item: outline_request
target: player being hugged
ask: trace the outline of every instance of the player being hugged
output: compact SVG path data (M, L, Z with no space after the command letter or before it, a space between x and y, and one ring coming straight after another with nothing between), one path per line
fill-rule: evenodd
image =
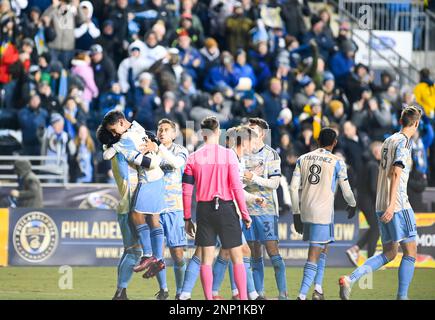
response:
M328 244L334 241L334 201L337 182L348 205L348 218L352 218L356 212L356 202L348 181L346 163L332 152L337 143L337 134L332 128L323 128L320 133L318 140L320 148L303 155L297 160L290 187L290 192L293 209L294 226L297 232L303 234L303 241L309 241L308 258L304 266L303 278L297 300L306 300L307 294L314 281L316 286L313 292L312 300L324 300L322 285L327 253ZM299 199L299 190L302 191Z
M145 278L149 278L155 275L165 267L163 256L164 233L160 223L160 214L167 207L164 199L165 189L163 178L164 174L160 167L161 158L157 152L139 152L140 148L144 146L148 149L154 148L151 146L156 143L150 139L142 126L135 121L131 123L127 120L122 112L113 110L107 113L104 117L101 126L113 134L113 136L119 139L118 143L113 144L110 150L105 152L105 157L110 159L111 155L109 151L113 152L112 156L118 153L123 154L127 161L131 164L137 166L138 170L139 183L136 189L132 203L131 218L135 226L139 240L143 250L143 256L139 264L135 266L134 271L139 272L146 270L143 276Z
M408 289L413 277L415 260L417 252L416 241L417 231L414 213L409 202L407 192L407 185L410 171L412 167L411 148L411 138L417 131L422 114L421 110L414 106L407 106L402 111L400 121L402 129L385 140L382 147L382 156L379 168L377 187L376 210L383 248L383 253L370 258L349 276L344 276L339 279L340 293L340 298L349 301L352 285L364 275L377 270L395 258L400 244L403 254L398 273L399 282L397 296L398 300L408 300Z

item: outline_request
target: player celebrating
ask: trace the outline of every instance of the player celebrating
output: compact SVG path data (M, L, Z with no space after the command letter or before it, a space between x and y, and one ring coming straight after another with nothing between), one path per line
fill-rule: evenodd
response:
M146 278L152 277L165 267L163 256L163 248L164 238L163 229L160 224L160 213L165 209L165 205L164 193L165 191L163 178L164 174L160 167L161 157L154 153L149 153L145 155L138 151L140 145L145 143L149 145L155 144L148 137L143 127L134 120L132 124L127 120L122 112L113 110L107 113L104 117L101 126L111 132L114 137L119 138L118 142L112 146L115 152L122 153L128 162L138 166L139 182L133 200L131 218L136 227L139 240L143 248L144 255L139 263L134 269L135 272L146 271L143 276ZM151 239L151 244L153 256L149 256L146 243Z
M176 284L176 300L181 293L186 265L184 258L184 247L187 246L187 239L184 227L182 199L182 175L188 154L188 152L183 146L173 143L176 136L176 124L172 121L168 119L161 119L158 124L157 137L160 143L157 150L153 144L151 149L145 149L145 152L150 151L159 152L163 160L160 165L164 173L165 193L166 209L160 216L160 222L163 228L167 246L168 246L174 263L174 269ZM166 300L169 296L166 278L166 269L164 269L157 274L157 278L160 286L160 290L156 295L157 300Z
M385 140L382 147L382 158L379 168L377 188L376 209L380 229L381 239L383 246L383 253L370 258L349 276L344 276L339 279L340 291L340 298L349 301L352 285L365 274L375 271L395 258L400 244L403 254L398 273L399 283L397 295L397 299L402 300L408 299L408 289L413 277L416 254L416 237L417 233L414 213L408 200L407 189L408 177L412 166L411 149L411 138L418 128L422 112L417 107L407 106L402 110L400 121L402 129Z
M136 235L136 230L132 230L129 221L129 211L131 204L131 199L138 183L138 173L136 167L129 165L126 159L121 153L117 153L111 160L113 174L120 196L120 200L117 207L117 217L123 239L124 251L118 265L118 271L117 290L112 300L128 300L127 293L127 288L132 276L134 266L139 262L142 251ZM113 135L101 126L97 130L96 137L103 146L108 147L117 142Z
M301 156L297 161L290 186L294 223L296 231L303 234L303 241L309 241L308 259L304 267L303 278L299 293L298 300L304 300L314 280L316 285L313 295L313 300L324 300L324 294L321 286L324 272L328 243L334 242L334 227L333 223L334 213L334 198L336 187L338 182L348 206L349 218L353 217L356 212L356 202L348 181L346 163L332 152L337 143L337 134L332 128L325 128L321 130L318 141L320 148ZM299 189L301 189L301 204L299 207Z
M249 121L249 127L253 129L257 134L255 141L255 147L257 151L243 156L246 169L244 176L245 190L256 197L264 199L264 204L252 203L247 205L252 219L252 228L248 229L244 228L243 231L252 253L253 259L253 275L256 291L264 298L264 266L262 254L262 245L264 245L274 267L276 283L279 293L279 299L286 300L287 296L286 271L285 264L278 250L278 203L276 190L279 186L281 173L279 154L269 146L263 143L269 128L267 122L259 118L251 118Z
M224 249L230 249L230 253L233 264L235 280L241 300L247 300L246 275L245 267L243 263L241 227L233 199L235 198L245 224L249 229L251 222L246 206L242 185L239 178L238 161L234 152L218 145L220 134L219 121L214 117L207 117L201 123L202 134L206 144L189 156L183 176L183 195L184 217L186 221L186 230L189 235L194 235L195 227L191 221L191 204L193 188L196 183L197 190L196 197L198 202L197 207L197 231L195 241L196 245L201 247L201 260L200 275L206 300L212 300L212 291L213 275L211 266L213 262L216 241L218 235Z

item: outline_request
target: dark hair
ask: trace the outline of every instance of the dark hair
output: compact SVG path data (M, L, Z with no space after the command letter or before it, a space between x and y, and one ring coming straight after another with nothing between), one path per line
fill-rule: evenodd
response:
M241 145L242 141L247 141L245 140L251 141L253 137L254 138L258 137L257 132L247 126L241 126L236 128L236 142L237 146Z
M424 68L422 69L421 69L419 73L420 75L420 81L428 79L430 76L430 72L429 68Z
M422 112L420 108L410 105L412 106L406 106L402 111L400 120L401 120L403 127L408 127L412 126L418 121L419 121L422 115Z
M321 129L318 140L320 148L321 147L323 147L332 146L337 138L337 133L332 129L328 127Z
M100 125L97 129L96 133L96 137L99 142L104 145L110 146L118 142L119 140L120 139L116 137L111 134L104 126Z
M201 129L205 130L209 130L214 131L220 127L219 121L218 121L216 117L212 116L210 116L203 119L200 125Z
M126 119L124 113L120 111L114 110L112 110L105 114L101 124L104 128L107 128L108 125L113 125L122 119Z
M263 129L263 130L267 130L269 129L269 125L268 124L264 119L258 118L249 118L249 120L248 120L250 125L256 125Z
M169 124L175 131L176 129L176 123L173 121L169 119L165 118L161 119L158 123L158 127L163 124Z

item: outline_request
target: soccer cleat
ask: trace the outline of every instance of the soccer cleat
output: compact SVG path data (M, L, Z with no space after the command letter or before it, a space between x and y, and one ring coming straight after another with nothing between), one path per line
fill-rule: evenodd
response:
M316 290L314 290L312 296L312 300L325 300L324 295L323 293L320 293Z
M351 248L346 250L346 254L351 262L355 267L358 267L358 260L359 256L358 252L354 249Z
M180 295L178 292L175 296L175 300L180 300Z
M152 264L147 271L143 274L143 278L147 279L156 276L161 270L165 269L165 263L162 259Z
M212 297L214 301L215 300L225 300L222 296L218 295Z
M240 300L240 297L238 293L237 295L233 295L232 298L232 300Z
M157 260L154 256L148 257L143 256L140 261L133 269L134 272L139 272L143 271L147 269L151 266L157 262Z
M346 276L342 276L339 280L339 287L340 285L339 295L342 300L350 300L351 286L350 282Z
M169 292L167 290L161 289L155 294L156 300L167 300L169 297Z
M114 296L113 296L112 300L129 300L127 296L126 289L124 288L118 288Z
M409 300L409 298L407 297L403 297L397 296L397 299L395 300Z
M278 296L278 300L288 300L288 298L287 294L285 295L280 295Z
M266 297L260 295L254 300L259 300L257 301L263 300L267 300Z

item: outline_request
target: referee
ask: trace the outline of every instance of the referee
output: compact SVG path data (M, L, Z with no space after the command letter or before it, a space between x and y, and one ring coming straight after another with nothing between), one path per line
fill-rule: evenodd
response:
M186 222L186 232L192 237L196 231L191 220L191 204L194 185L196 185L197 213L197 230L194 244L202 249L200 273L204 294L207 300L212 300L212 289L213 277L212 266L214 258L216 241L218 235L223 249L229 249L234 268L234 276L241 300L247 300L247 292L246 273L243 261L242 244L242 234L239 217L236 210L234 199L239 207L243 221L248 229L252 223L248 213L242 186L239 175L238 161L234 152L218 144L221 131L218 120L214 117L207 117L201 123L201 132L205 142L203 146L188 157L184 172L182 188L183 194L184 218Z

